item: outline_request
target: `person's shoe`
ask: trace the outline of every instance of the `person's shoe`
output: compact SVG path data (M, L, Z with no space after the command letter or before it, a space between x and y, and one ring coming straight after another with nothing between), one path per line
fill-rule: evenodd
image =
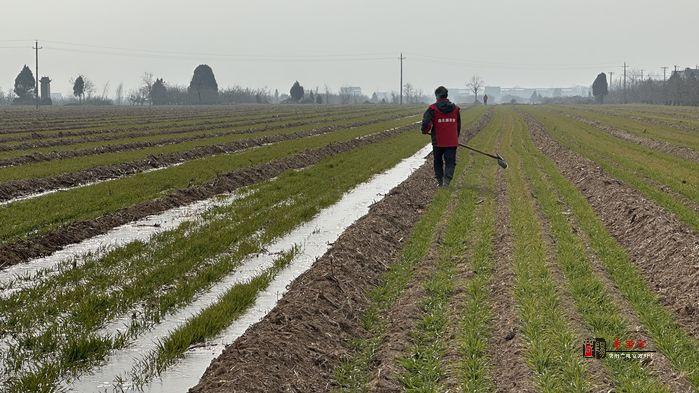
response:
M448 187L449 187L451 180L452 179L445 178L443 182L445 188Z
M441 179L437 179L436 178L438 187L443 187L443 180Z

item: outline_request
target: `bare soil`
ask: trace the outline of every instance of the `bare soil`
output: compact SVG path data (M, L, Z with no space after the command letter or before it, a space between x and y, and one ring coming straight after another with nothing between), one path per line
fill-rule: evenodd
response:
M414 125L407 125L348 141L333 143L321 148L311 149L295 155L267 163L220 175L209 183L175 191L161 198L140 203L117 211L92 220L72 222L49 232L0 246L0 268L27 261L31 259L48 255L68 245L105 233L115 227L173 208L185 205L217 195L231 192L239 188L270 179L288 170L305 168L326 158L383 140L410 130L414 130Z
M628 251L630 256L654 291L658 294L661 302L673 312L679 324L695 337L699 337L699 247L699 235L681 222L672 214L647 199L639 192L607 174L593 162L563 147L549 136L541 124L528 114L523 114L536 145L542 152L554 160L560 170L582 193L600 217L609 231Z

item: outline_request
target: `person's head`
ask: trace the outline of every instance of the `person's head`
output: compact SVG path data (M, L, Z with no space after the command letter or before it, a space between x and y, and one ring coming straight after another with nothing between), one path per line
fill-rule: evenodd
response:
M439 86L435 91L435 95L437 99L446 99L448 96L448 90L443 86Z

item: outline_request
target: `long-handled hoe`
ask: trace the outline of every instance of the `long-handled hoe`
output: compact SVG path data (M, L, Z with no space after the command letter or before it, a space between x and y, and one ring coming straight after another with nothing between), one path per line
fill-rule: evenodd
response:
M507 164L503 157L502 157L498 154L495 155L484 152L468 146L464 144L460 143L459 142L459 146L466 148L473 151L489 157L497 160L499 166L503 168L503 169L507 168Z

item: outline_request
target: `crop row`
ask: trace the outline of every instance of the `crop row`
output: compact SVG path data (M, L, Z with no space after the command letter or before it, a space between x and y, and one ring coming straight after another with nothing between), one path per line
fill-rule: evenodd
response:
M208 133L215 135L228 133L232 130L240 130L244 133L252 129L258 129L266 127L299 125L306 121L323 121L324 114L315 114L310 116L306 115L299 115L294 117L277 119L273 117L268 123L263 119L246 120L239 122L225 123L214 126L204 126L198 125L181 128L169 127L163 127L150 132L143 131L120 133L111 132L105 135L63 138L22 143L11 143L0 146L0 157L9 158L35 153L44 153L52 151L61 151L86 148L123 143L127 143L150 141L156 141L176 136L183 137L191 137ZM368 111L352 111L345 115L354 115ZM336 117L342 117L343 112L337 112ZM400 109L393 109L394 112Z
M666 309L662 306L630 259L626 250L611 236L585 198L561 173L552 160L537 150L529 136L523 133L516 148L520 155L533 158L524 162L524 170L530 181L534 196L549 225L555 246L556 259L566 279L568 289L578 311L593 336L604 338L613 344L615 338L639 335L639 328L631 325L631 319L638 319L655 347L668 359L674 369L685 375L695 389L699 384L699 376L696 372L699 362L699 343L680 328ZM651 389L664 390L653 375L658 373L662 360L653 361L658 365L641 367L638 363L608 359L603 362L614 378L615 384L620 390L637 391ZM624 301L631 305L631 310L622 310ZM533 131L533 136L540 139L539 131ZM538 130L530 122L530 130Z
M11 375L8 385L11 391L52 385L60 375L86 369L104 357L109 349L126 345L126 337L133 337L165 316L168 312L187 304L195 295L235 269L246 255L260 251L265 244L311 218L321 209L339 199L345 191L412 154L426 142L422 135L403 131L376 138L362 138L347 151L335 150L302 171L285 170L270 182L257 184L241 192L244 196L230 204L208 212L201 223L183 225L176 230L160 234L147 243L134 243L110 252L101 258L89 258L78 266L40 282L33 288L21 291L0 302L4 317L0 330L14 337L4 362ZM145 305L137 308L126 336L100 336L95 334L102 324L130 310L137 305ZM240 297L222 298L220 302L240 302Z
M699 212L696 208L696 201L699 201L699 190L696 186L699 182L699 163L688 161L666 153L654 151L646 147L622 140L593 127L561 116L544 109L528 109L527 112L531 114L544 125L549 133L559 142L577 153L594 161L603 169L618 179L631 185L652 200L674 213L683 221L695 229L699 229Z
M236 153L189 161L180 165L154 172L149 172L17 202L4 206L0 211L0 216L9 224L2 227L3 243L0 263L14 263L54 251L62 246L102 233L116 226L168 209L227 192L259 180L269 178L286 169L305 165L344 146L368 143L372 138L357 139L375 134L375 138L414 128L413 120L404 120L385 122L367 126L274 144ZM42 215L32 214L37 209L44 211Z
M82 144L79 146L71 145L55 148L38 149L32 153L22 152L7 152L0 155L8 158L0 159L0 166L9 166L43 162L61 159L66 159L104 154L147 149L155 150L163 148L168 150L168 146L191 142L201 145L208 144L218 141L224 141L228 138L244 137L246 134L250 134L308 126L330 122L354 119L368 115L373 113L359 113L353 114L331 115L327 117L298 119L294 121L271 122L259 126L244 128L233 127L211 132L205 130L172 137L166 136L162 137L119 140L99 143L95 142ZM410 112L394 112L388 111L383 114L387 116L393 114L410 114Z
M13 133L0 138L0 142L22 141L36 139L60 138L79 136L83 136L108 133L116 133L132 131L143 131L156 130L162 128L167 128L189 126L193 125L206 126L216 125L228 122L251 120L255 119L256 116L261 119L273 117L283 118L289 116L301 113L301 111L280 109L276 111L267 111L260 109L256 111L237 111L229 113L221 113L216 117L200 117L180 122L165 118L165 122L157 119L152 119L149 123L139 126L128 126L107 128L106 125L113 123L115 119L109 118L95 119L91 128L74 130L40 131L29 131L18 133ZM313 111L306 111L310 114Z
M368 115L360 120L356 118L345 121L338 120L321 127L310 126L246 135L234 135L230 137L203 141L207 143L189 143L174 145L161 149L151 149L137 152L117 153L81 159L62 160L26 166L0 169L0 180L7 180L0 184L0 200L7 200L52 189L73 187L82 184L125 176L147 170L161 168L191 160L222 154L230 153L252 147L331 132L339 129L363 126L392 120L396 117L390 115L374 116Z
M129 127L148 128L151 121L163 124L170 122L181 124L190 124L197 121L205 122L223 116L230 116L243 115L247 113L264 111L270 108L280 108L268 106L242 105L240 106L194 107L178 107L174 108L152 107L121 107L105 108L95 107L73 108L69 107L57 108L44 108L39 112L32 110L13 108L3 108L3 115L2 124L3 134L18 134L47 131L76 130L92 128L104 129ZM297 111L312 109L305 106L291 106L282 108Z
M611 235L585 197L532 142L542 133L531 117L508 108L498 108L490 131L474 141L474 145L488 149L495 144L493 129L502 129L502 152L510 165L499 180L506 194L498 196L498 227L494 221L496 193L494 168L477 162L462 185L457 187L457 208L449 209L448 195L438 194L407 242L400 262L390 267L380 286L371 293L372 305L363 317L366 336L353 343L354 353L337 369L335 381L342 391L364 391L371 388L413 391L464 391L527 390L583 392L605 390L662 392L672 390L690 391L699 387L699 342L677 323L676 317L663 306L621 244ZM657 352L652 363L611 359L584 361L579 350L585 337L603 337L612 351L615 338L643 339ZM499 314L510 308L514 310L513 320L503 320ZM500 271L509 271L512 278L502 282L493 282L494 277L508 277ZM397 345L396 340L407 340L411 345ZM511 235L495 234L497 228ZM513 296L502 300L510 290ZM416 313L410 304L418 304ZM402 329L411 329L407 336Z
M464 201L455 197L467 192L469 179L474 175L474 171L465 168L473 165L473 156L467 156L458 160L454 186L459 191L445 190L438 192L429 207L415 227L404 247L400 260L389 267L382 279L383 283L368 294L371 300L370 306L362 318L362 324L367 336L352 343L355 352L339 366L335 373L335 382L342 391L365 391L370 386L376 386L386 389L397 389L392 385L383 385L373 379L383 378L395 368L382 364L377 377L375 368L380 349L387 345L386 340L390 337L395 341L385 353L389 357L399 348L407 349L405 342L408 338L405 321L400 321L399 329L389 332L392 327L390 321L397 317L387 317L390 311L404 309L411 315L407 318L414 318L412 307L397 303L401 300L409 302L416 292L406 294L407 286L425 268L421 267L431 250L444 239L441 235L448 219L456 213L461 219L473 213L467 205L475 206L476 200ZM407 367L420 368L424 367L429 370L413 377L404 376L405 383L417 388L420 379L441 377L440 367L435 367L435 358L444 347L432 340L439 332L432 328L432 335L424 334L422 343L429 347L416 356L406 356ZM494 140L496 127L489 124L474 140L476 146L482 147L484 140ZM439 318L424 312L423 327L439 328L445 322L443 313ZM432 302L426 300L424 306L438 312L444 312L443 308ZM443 299L443 288L433 287L431 289ZM432 284L440 284L445 278L443 273ZM468 225L468 219L460 223ZM457 206L463 202L466 206ZM457 213L461 209L465 210Z

